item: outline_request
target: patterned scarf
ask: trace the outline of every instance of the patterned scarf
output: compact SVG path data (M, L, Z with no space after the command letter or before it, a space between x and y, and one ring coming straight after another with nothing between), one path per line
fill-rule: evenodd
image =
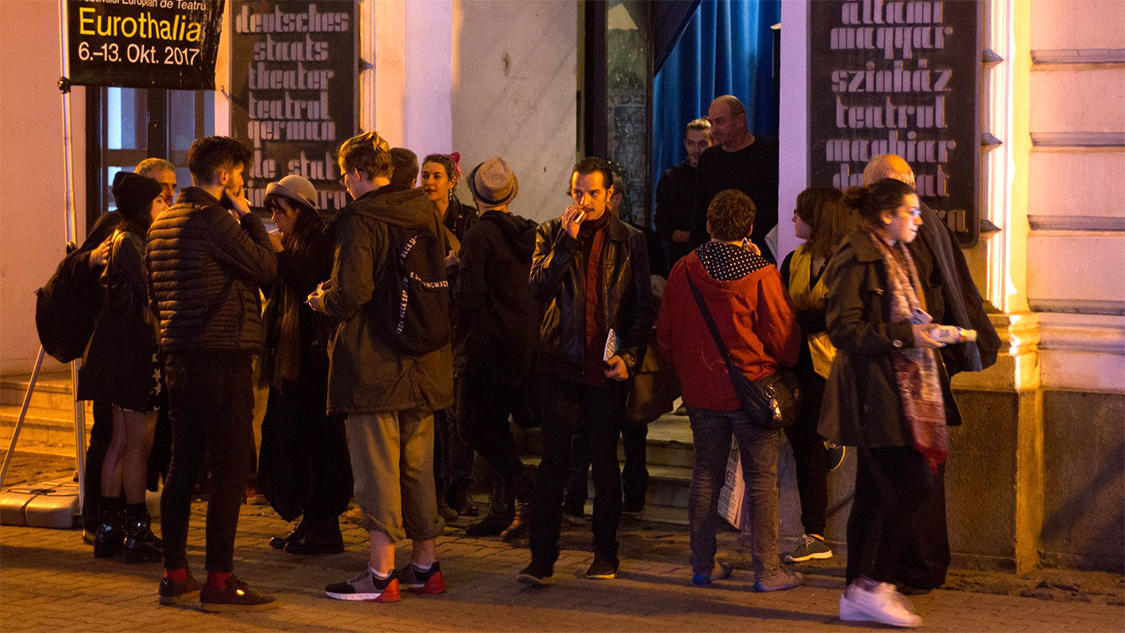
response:
M914 448L922 454L935 474L948 455L948 439L943 395L940 385L939 372L935 350L920 348L904 348L891 351L892 365L904 412L910 425L914 441ZM891 297L890 322L908 321L914 308L925 310L924 297L915 266L905 245L900 243L889 246L871 225L865 224L865 228L873 244L882 256L886 269Z

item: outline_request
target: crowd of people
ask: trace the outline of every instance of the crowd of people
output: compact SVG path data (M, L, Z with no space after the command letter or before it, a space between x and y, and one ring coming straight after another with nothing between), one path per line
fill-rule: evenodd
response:
M898 156L879 156L868 165L863 188L805 190L795 202L794 231L804 243L777 267L777 142L749 134L743 105L729 94L712 102L707 117L686 124L686 162L665 172L657 189L655 232L632 226L616 214L628 190L619 168L596 156L575 163L568 184L571 204L540 225L511 211L520 187L513 165L496 156L462 174L457 154L417 156L370 131L345 141L338 150L339 181L353 201L329 219L317 209L315 186L296 174L269 184L264 206L277 230L270 232L242 194L250 150L226 136L197 139L187 155L193 185L177 191L173 165L153 158L113 181L117 212L103 216L83 247L90 275L105 286L101 312L83 360L79 398L95 401L94 494L84 513L95 556L163 564L160 604L197 600L209 611L269 609L278 603L232 574L239 507L251 474L275 511L295 527L268 544L296 555L343 552L340 521L354 497L356 522L370 534L369 562L358 575L324 588L328 598L380 602L398 601L402 590L436 595L447 590L435 547L447 520L481 514L469 493L476 453L487 463L491 484L488 512L465 529L471 535L529 539L530 559L516 580L536 586L553 584L562 521L583 515L588 471L593 471L593 558L585 577L612 580L621 569L617 532L623 512L636 513L645 505L645 428L682 396L695 442L689 507L691 582L704 586L731 576L731 565L716 556L717 505L733 437L737 442L745 486L754 589L765 593L799 587L804 577L783 564L779 551L777 465L783 428L794 453L804 535L786 562L832 557L826 541L827 476L851 446L859 453L854 500L847 528L847 587L840 599L840 618L914 627L922 622L902 593L940 587L949 563L942 476L949 447L946 425L959 423L949 376L993 363L998 343L951 235L914 192L910 167ZM186 552L190 505L203 472L210 474L204 583L192 576ZM739 381L781 389L792 375L796 411L766 415L747 405ZM511 424L541 427L541 462L524 464ZM163 473L160 539L151 531L143 493ZM253 432L256 392L264 399L260 451ZM163 425L170 429L170 456L152 448ZM410 560L396 567L396 542L411 540ZM453 191L465 183L474 203L464 204ZM619 468L617 446L625 436L626 473ZM955 328L979 331L976 343Z

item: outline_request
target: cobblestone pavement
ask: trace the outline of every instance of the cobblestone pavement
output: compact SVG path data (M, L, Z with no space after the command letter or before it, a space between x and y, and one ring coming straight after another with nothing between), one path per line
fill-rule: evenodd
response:
M615 581L589 581L580 577L591 560L588 525L566 528L562 544L564 551L556 569L557 585L536 590L515 583L515 574L528 562L526 543L506 544L494 539L469 539L456 525L449 528L437 547L450 591L440 597L404 594L401 602L390 604L350 603L327 600L321 589L328 583L343 580L362 570L366 561L366 534L352 524L345 527L346 553L321 557L298 557L270 549L265 541L289 527L266 507L243 506L236 551L236 572L258 589L277 595L283 603L276 611L242 614L208 614L191 607L160 607L154 594L160 574L159 564L128 566L118 561L97 561L77 531L0 527L0 625L2 631L365 631L843 631L868 627L837 620L837 602L842 586L842 559L804 568L809 574L807 586L775 594L753 594L751 573L737 570L732 578L707 589L690 586L685 529L630 521L622 526L622 574ZM943 589L913 600L929 631L1125 631L1125 605L1048 600ZM188 557L202 580L204 503L194 504ZM734 533L721 534L720 550L734 550ZM400 550L400 564L408 560L407 550Z

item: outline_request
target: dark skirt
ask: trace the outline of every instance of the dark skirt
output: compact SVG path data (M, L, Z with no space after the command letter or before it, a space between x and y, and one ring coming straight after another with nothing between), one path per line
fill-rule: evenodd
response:
M158 382L157 345L154 327L137 311L114 311L106 309L100 315L85 353L79 373L78 399L106 401L122 409L145 412L153 410L157 396Z

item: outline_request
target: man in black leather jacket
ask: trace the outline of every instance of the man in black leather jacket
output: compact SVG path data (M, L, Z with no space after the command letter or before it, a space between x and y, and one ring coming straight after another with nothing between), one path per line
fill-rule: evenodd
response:
M613 177L607 161L592 156L578 163L571 174L570 191L574 203L559 217L538 227L529 283L532 294L544 309L539 331L538 361L542 416L543 456L539 471L538 494L530 534L532 561L519 575L520 582L542 586L553 582L553 566L557 558L563 495L573 433L582 428L589 433L595 492L593 523L595 558L587 572L587 578L614 579L619 566L616 532L621 515L622 493L616 446L624 416L629 380L642 362L653 319L653 315L645 234L623 223L606 206L613 193ZM612 331L619 344L606 345Z

